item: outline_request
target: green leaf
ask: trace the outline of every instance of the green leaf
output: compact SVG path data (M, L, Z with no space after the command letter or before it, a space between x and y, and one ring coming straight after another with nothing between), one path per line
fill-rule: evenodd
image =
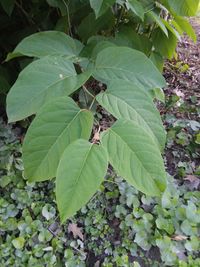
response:
M188 201L188 204L186 208L186 216L189 221L196 223L200 223L200 211L198 211L196 206L192 201Z
M103 37L105 36L96 35L91 37L87 40L87 43L82 50L80 54L80 58L81 57L91 58L92 53L95 47L100 44L105 42L108 43L113 44L110 41L111 38ZM104 47L105 48L108 46ZM96 56L95 57L96 59Z
M156 146L154 141L145 129L141 126L134 122L123 119L119 119L110 129L103 133L102 140L103 145L107 148L108 153L109 157L109 161L119 175L121 176L137 189L148 195L155 196L160 195L161 191L164 191L166 186L166 176L163 162L158 146Z
M90 143L84 140L79 139L68 146L64 152L58 167L56 183L56 196L58 208L60 213L61 221L64 222L68 218L75 214L82 206L86 204L99 187L106 173L108 163L107 160L107 156L106 152L101 145L99 146L95 144Z
M173 224L171 219L166 219L159 216L156 220L155 223L156 221L156 225L158 229L166 231L169 235L172 235L174 233L174 229Z
M35 61L26 67L20 74L17 80L9 92L7 99L7 111L9 122L17 121L36 113L41 106L53 98L65 95L69 95L77 89L89 78L91 73L88 72L77 75L73 64L69 61L61 57L53 57L46 57Z
M157 24L166 36L168 37L168 32L165 26L165 25L162 20L155 12L151 11L149 12L148 13L148 14Z
M0 3L5 12L6 12L10 17L12 13L15 5L15 0L0 0Z
M197 38L194 30L192 26L188 20L188 19L181 17L175 17L175 21L182 30L184 32L195 42L197 41Z
M150 57L149 57L151 60L161 73L162 73L164 64L164 60L163 56L159 53L155 51L152 51Z
M141 87L148 89L159 88L165 86L165 81L163 77L154 65L151 60L147 58L144 54L136 50L130 48L124 47L110 47L101 51L97 56L95 64L95 68L94 75L95 79L99 80L106 83L113 80L120 79L128 81L135 84L136 86Z
M149 40L147 36L136 33L132 27L130 26L124 26L120 27L116 35L114 40L117 45L122 46L127 46L134 49L138 50L146 54L147 55L149 55L150 51L151 51L152 45L151 41Z
M180 41L181 41L181 37L179 33L175 28L171 26L169 22L163 19L162 20L168 30L173 34L174 34L175 37Z
M130 120L132 120L145 129L160 148L163 149L165 144L165 133L159 113L155 107L153 102L149 94L145 90L131 84L127 83L123 81L116 81L118 82L113 82L109 85L107 90L103 93L99 94L96 99L100 104L114 116L118 119L123 118Z
M108 8L109 9L115 2L115 0L90 0L90 4L95 13L96 17L97 18L106 12Z
M25 239L23 237L19 237L12 240L12 242L13 246L17 249L23 249L25 243Z
M165 57L172 59L173 56L176 48L177 43L177 39L175 35L170 31L168 33L168 39L165 35L160 29L156 29L153 35L153 42L156 52L158 52Z
M198 0L167 0L170 7L177 15L182 16L195 16L198 9L199 3L200 1Z
M12 53L9 53L6 60L7 61L16 57L23 56L23 55L31 57L35 57L39 58L51 55L58 56L65 56L65 57L70 59L76 57L80 52L83 46L80 42L72 38L66 34L62 32L56 31L45 31L37 33L36 33L29 36L23 39L17 46Z
M104 49L112 46L116 46L116 44L112 42L112 38L111 40L102 38L97 38L100 36L93 36L95 37L91 37L88 41L87 44L83 49L80 54L80 56L92 59L93 60L95 60L97 56L98 53Z
M51 205L49 204L45 204L45 205L42 209L42 214L44 218L45 216L46 220L49 220L53 218L54 216L55 218L56 212L55 208Z
M186 249L191 252L194 251L198 251L200 247L200 245L199 238L195 236L192 236L190 239L190 241L186 241L185 246Z
M129 9L137 16L143 21L144 19L144 15L145 11L142 5L139 1L135 0L128 0L128 2L126 4L127 8Z
M96 19L95 15L93 12L83 19L81 23L78 27L78 34L85 43L88 39L90 37L97 34L98 33L103 30L105 30L107 31L113 27L115 22L115 19L112 12L109 10L105 13L100 17Z
M81 110L71 98L67 97L61 97L43 106L29 128L24 141L23 148L23 159L25 170L25 177L27 177L29 181L43 181L55 177L57 168L61 157L66 147L75 140L80 138L87 139L90 137L93 121L93 116L91 112L86 110Z
M67 15L67 8L64 1L62 0L46 0L49 5L53 7L59 8L62 15L63 16Z
M98 54L99 53L103 50L109 47L113 47L117 46L113 43L109 41L101 41L97 43L97 44L92 51L91 56L92 59L96 59L96 58Z
M156 88L152 90L153 97L158 100L164 103L165 103L165 94L163 90L164 89L158 88Z

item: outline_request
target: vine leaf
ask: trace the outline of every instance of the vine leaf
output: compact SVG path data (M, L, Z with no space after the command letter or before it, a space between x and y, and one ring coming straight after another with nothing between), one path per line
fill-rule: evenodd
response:
M79 139L74 142L67 147L63 154L57 170L56 189L56 198L61 220L63 222L68 218L75 214L82 206L86 204L99 187L106 173L108 164L107 159L107 154L104 148L100 145L90 143L85 140Z
M81 110L71 98L67 97L61 97L45 105L39 112L29 128L23 144L23 159L25 170L25 175L29 181L43 181L55 177L60 158L68 145L75 140L80 138L84 139L88 139L91 133L93 121L93 116L91 112L86 110Z
M103 146L107 149L110 163L115 169L117 173L125 179L132 185L137 189L148 195L152 196L156 196L165 190L166 184L166 176L163 161L159 150L145 128L130 120L120 119L115 123L112 127L102 134L102 140Z

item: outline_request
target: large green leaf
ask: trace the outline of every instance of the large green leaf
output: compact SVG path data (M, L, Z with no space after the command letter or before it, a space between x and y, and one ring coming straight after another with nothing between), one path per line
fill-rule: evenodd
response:
M178 31L173 27L171 25L169 22L163 19L162 20L168 30L180 41L181 41L181 37Z
M133 27L129 26L124 26L123 24L123 26L119 28L118 32L117 32L114 40L117 45L122 46L127 46L134 49L138 50L146 54L147 55L149 55L150 52L152 47L152 44L148 37L143 34L139 34L134 31Z
M35 114L42 105L53 98L65 95L69 95L82 85L89 77L91 73L84 73L80 75L77 75L73 64L65 59L61 57L53 57L46 57L35 61L29 65L20 73L19 77L9 92L7 99L7 111L9 122L20 120L30 115Z
M149 89L157 88L165 86L165 81L163 77L154 65L151 60L147 58L144 54L136 50L130 48L124 47L110 47L103 50L98 54L96 59L95 66L94 76L96 79L106 83L113 80L120 79L132 82L137 86L142 87L148 90Z
M165 25L162 20L154 11L150 11L149 13L148 11L148 14L157 24L167 37L168 37L168 32L165 26Z
M90 0L90 4L95 13L96 17L97 18L106 12L108 8L110 8L115 2L115 0Z
M96 19L95 15L93 12L88 15L88 16L84 18L78 27L78 34L85 43L89 38L90 37L97 34L101 31L106 30L104 31L108 31L114 26L115 22L115 19L113 13L110 11L112 10L107 10L104 14Z
M75 214L82 206L86 204L99 187L106 173L108 162L107 157L107 153L101 145L99 146L80 139L74 142L68 146L64 152L58 167L56 183L56 196L58 207L60 213L61 221L64 222L68 218Z
M150 96L145 90L131 84L127 83L123 81L118 81L112 83L105 92L98 95L97 100L100 104L114 116L118 119L123 118L135 121L138 124L145 128L161 149L163 149L165 144L165 133L159 113L155 107L152 100Z
M40 58L46 56L52 55L57 56L64 56L68 58L72 58L78 56L83 46L80 42L72 38L66 34L62 32L56 31L45 31L37 33L36 33L29 36L25 38L20 42L12 53L8 54L7 60L9 60L16 57L24 55L27 56Z
M136 0L128 0L126 3L127 8L131 10L134 14L140 18L141 18L142 22L144 19L144 15L145 11L142 4L141 5L140 1Z
M178 16L176 18L175 16L175 21L173 21L177 24L173 25L176 27L178 24L178 28L181 29L181 35L184 31L195 43L197 39L197 38L194 30L192 26L188 20L188 19Z
M23 159L25 170L25 175L29 181L43 181L55 177L59 161L62 154L65 149L70 143L79 138L88 139L91 133L93 121L93 117L91 112L86 110L81 110L71 98L67 97L61 97L44 105L30 126L26 135L23 146Z
M170 7L177 15L182 16L194 16L196 14L199 4L200 1L198 0L167 0Z
M153 196L160 195L161 191L165 191L166 182L166 178L163 161L158 147L152 139L150 135L146 132L146 128L144 128L140 125L130 120L120 119L109 129L103 134L102 138L102 142L108 152L110 162L119 175L128 181L128 182L139 190L149 195Z
M160 53L161 55L170 59L172 59L173 56L176 48L177 43L177 39L175 35L170 31L168 33L168 37L166 37L166 36L160 29L156 29L154 33L153 34L153 42L155 49L155 51Z

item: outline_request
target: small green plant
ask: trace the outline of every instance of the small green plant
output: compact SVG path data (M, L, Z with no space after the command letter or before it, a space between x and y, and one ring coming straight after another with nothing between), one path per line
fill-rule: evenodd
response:
M71 267L76 266L86 266L98 263L100 258L102 266L135 266L128 256L135 257L136 261L143 262L148 266L171 266L190 267L199 266L200 261L198 255L199 242L198 235L200 223L200 205L198 201L200 194L195 189L194 177L189 177L181 187L172 177L168 177L168 185L162 197L154 198L141 193L113 173L109 174L93 198L81 210L75 217L70 218L67 224L60 225L57 221L57 215L55 203L55 188L54 181L48 181L40 183L30 183L22 178L21 145L12 128L0 121L0 177L0 255L2 266L34 266L41 267L46 264L53 267L58 265ZM81 226L79 235L75 236L68 230L71 223ZM156 251L152 250L156 243L159 247ZM192 191L188 191L187 185L191 186ZM127 256L130 261L127 263ZM16 129L17 134L20 129ZM115 227L110 227L111 223Z
M174 54L177 40L184 31L195 40L195 34L189 22L181 16L194 15L198 6L196 1L181 1L177 4L173 1L132 1L86 1L86 7L85 16L81 22L74 21L73 13L79 8L71 3L67 6L67 12L72 18L69 22L69 35L77 35L82 42L62 32L54 31L46 31L34 34L21 41L12 53L8 55L7 60L21 56L28 56L34 58L33 62L23 69L8 95L7 100L7 111L9 122L19 121L36 113L36 116L28 130L23 145L23 159L25 170L25 176L30 181L44 181L56 177L56 197L62 223L89 201L104 180L109 161L118 174L139 190L150 196L159 196L165 190L166 182L164 165L161 154L165 144L165 131L159 113L154 105L152 96L156 95L157 90L165 86L165 81L156 66L161 68L163 57L171 58ZM116 122L105 130L101 131L104 127L97 115L100 105L104 113L108 112L114 116ZM66 8L66 1L55 1L57 7L62 10ZM85 105L82 109L78 100L81 94L85 96ZM91 82L96 83L95 88L90 88ZM81 0L80 8L84 8Z

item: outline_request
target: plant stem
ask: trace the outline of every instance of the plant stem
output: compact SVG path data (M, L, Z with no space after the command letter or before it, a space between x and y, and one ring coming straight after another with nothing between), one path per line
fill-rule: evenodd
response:
M95 101L95 97L94 97L89 107L89 109L90 111Z
M93 98L95 98L95 96L87 90L87 89L83 84L83 89Z

